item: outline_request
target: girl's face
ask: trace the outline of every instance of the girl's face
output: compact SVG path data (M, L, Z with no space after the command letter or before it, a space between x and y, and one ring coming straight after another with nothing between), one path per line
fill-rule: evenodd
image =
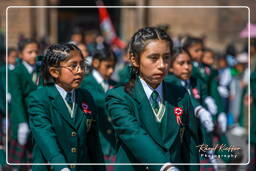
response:
M203 47L201 43L197 43L193 44L190 48L189 46L188 50L192 58L192 60L199 62L200 62L203 55Z
M211 66L214 64L214 54L212 52L208 51L204 52L203 55L202 62Z
M219 58L218 65L218 69L222 69L227 67L227 64L226 60L225 60L221 58L220 60Z
M77 50L75 50L70 52L70 57L68 58L64 61L60 62L60 66L59 68L51 67L50 70L51 75L56 79L56 83L67 91L71 91L71 90L79 87L84 76L85 64L84 60L80 54Z
M139 62L134 59L136 58L132 57L131 58L131 62L134 67L138 68L140 76L141 76L143 80L153 88L156 88L162 81L165 75L167 74L169 66L169 60L171 55L170 46L168 42L164 40L151 40L140 55L140 57Z
M7 60L8 62L8 64L12 64L15 65L16 63L16 58L18 57L18 53L15 49L14 51L11 51L9 55Z
M22 60L26 62L31 65L35 65L36 61L36 57L38 54L38 45L35 43L30 43L28 44L27 44L23 50L20 55Z
M104 61L106 60L100 61L96 59L96 60L93 61L93 67L100 73L103 78L103 79L108 80L109 80L111 76L114 71L115 66L115 62L114 60L110 60Z
M115 66L115 62L112 60L110 61L101 61L99 66L98 69L98 70L105 80L109 80L111 76L114 71Z
M178 55L174 61L170 69L170 73L171 71L174 75L183 80L187 80L190 79L192 71L192 67L191 60L188 54L186 53L182 53Z

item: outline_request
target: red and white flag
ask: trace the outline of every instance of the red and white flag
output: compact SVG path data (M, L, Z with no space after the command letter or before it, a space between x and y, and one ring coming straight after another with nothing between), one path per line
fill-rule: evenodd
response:
M100 21L100 27L104 37L107 43L111 44L115 44L116 45L120 48L124 48L125 47L125 43L121 40L119 38L116 34L116 32L114 28L110 17L107 10L104 5L102 1L100 0L98 0L97 3L99 13Z

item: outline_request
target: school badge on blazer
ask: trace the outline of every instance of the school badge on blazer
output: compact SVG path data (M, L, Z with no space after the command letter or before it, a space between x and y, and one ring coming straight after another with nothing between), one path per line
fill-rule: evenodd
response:
M193 88L192 90L193 96L194 94L195 99L200 99L200 95L198 89L197 88Z
M86 121L87 132L89 132L92 126L92 123L95 121L92 116L92 112L89 108L88 104L84 102L83 101L82 106L83 111L87 118Z
M174 109L174 113L176 117L177 124L179 125L183 125L182 120L181 122L181 117L183 113L183 109L180 107L175 107Z
M83 101L82 106L83 112L87 115L92 115L92 111L90 110L88 105L84 102Z

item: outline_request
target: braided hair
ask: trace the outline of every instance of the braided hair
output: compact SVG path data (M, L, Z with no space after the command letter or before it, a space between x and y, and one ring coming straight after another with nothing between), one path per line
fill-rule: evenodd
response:
M168 42L170 46L170 52L172 52L173 44L173 42L169 35L166 32L159 28L153 27L145 27L141 29L140 29L133 35L129 44L129 48L128 52L130 57L133 56L138 64L140 63L140 56L145 49L148 44L153 40L164 40ZM125 86L125 91L130 92L131 90L134 86L136 78L139 72L137 68L133 67L132 67L130 80L129 81Z
M63 44L59 44L55 43L57 44L52 44L47 50L44 58L43 61L41 73L44 80L44 85L54 84L55 82L54 78L51 75L49 71L50 67L59 67L61 62L66 60L66 59L70 57L70 52L75 50L78 51L82 58L83 58L83 56L79 48L75 45L70 43Z

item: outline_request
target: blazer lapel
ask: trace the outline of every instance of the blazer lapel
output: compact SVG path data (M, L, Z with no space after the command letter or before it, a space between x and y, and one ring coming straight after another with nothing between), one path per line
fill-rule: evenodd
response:
M54 108L55 108L56 112L57 113L72 127L74 128L74 123L72 119L71 118L70 113L69 113L65 103L63 100L63 99L59 93L55 86L51 86L53 87L49 87L50 91L50 95L53 99L52 103Z
M164 147L164 143L163 143L161 134L160 129L158 125L154 114L150 104L145 93L143 88L139 80L137 79L135 83L135 86L132 92L132 94L133 98L137 101L138 105L139 112L139 116L137 116L145 127L145 128L156 142L159 144Z
M82 106L83 100L82 102L83 98L82 95L79 90L78 88L76 91L76 109L75 113L76 111L75 116L75 127L78 131L80 125L81 125L82 120L84 120L85 114L83 111ZM89 108L90 110L90 105Z
M174 90L169 87L169 89L165 83L163 83L163 90L164 102L166 109L165 115L167 115L167 122L165 130L166 132L164 135L163 139L165 144L165 146L169 148L175 140L179 131L180 126L178 125L176 121L176 117L174 113L174 108L177 107L178 107L177 101L176 101L174 93L176 91L171 92L170 90Z
M103 88L96 80L92 74L91 73L88 77L88 78L92 85L94 85L97 90L102 93L106 93L105 92Z

